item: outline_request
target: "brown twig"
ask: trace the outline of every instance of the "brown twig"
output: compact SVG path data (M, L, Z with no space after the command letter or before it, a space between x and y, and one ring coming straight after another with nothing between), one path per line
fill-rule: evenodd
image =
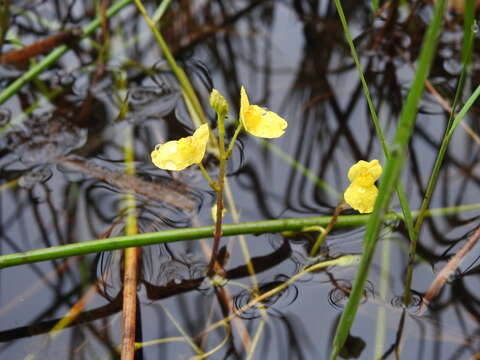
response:
M337 221L339 216L343 210L345 210L348 206L348 205L345 201L341 201L337 206L335 209L330 222L327 226L320 234L315 242L312 247L309 254L310 257L314 257L317 256L318 251L321 245L326 237L330 232L333 228Z
M223 201L223 194L224 172L224 165L221 161L218 182L217 196L217 200L216 204L217 206L215 226L214 239L212 249L211 257L207 272L207 276L211 277L215 272L222 271L223 267L217 263L217 259L222 233L222 226L223 210L224 206Z
M122 335L121 360L133 360L135 355L135 344L136 322L137 292L138 266L141 253L141 248L129 248L125 250L125 263L123 297L123 312Z
M447 281L450 276L454 273L465 256L473 247L476 244L480 237L480 226L479 226L464 245L449 261L439 273L438 273L422 300L422 302L419 308L418 313L422 313L428 305L439 293Z
M440 105L446 112L451 113L453 110L451 106L448 101L444 98L442 96L428 80L427 79L425 85L427 89L434 97ZM480 145L480 136L477 134L475 132L466 122L462 120L460 123L466 133L479 145Z
M431 82L427 79L425 82L425 87L432 95L437 101L438 103L446 112L451 113L453 112L451 105L436 89ZM480 137L463 119L460 124L466 133L480 146ZM411 61L407 59L405 55L403 55L403 59L413 68L414 67Z
M79 38L82 34L81 28L72 28L72 29L50 36L35 43L18 50L11 51L0 56L0 64L18 64L26 61L35 56L49 52L53 48Z

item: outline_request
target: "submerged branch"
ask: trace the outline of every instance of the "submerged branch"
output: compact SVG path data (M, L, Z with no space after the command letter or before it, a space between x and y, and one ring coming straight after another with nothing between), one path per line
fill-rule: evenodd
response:
M431 301L438 295L445 284L448 280L451 275L455 272L463 259L474 246L480 238L480 227L477 227L476 231L472 235L460 250L453 256L439 273L438 273L422 300L421 306L419 308L418 312L422 313Z
M162 202L166 204L189 212L194 210L197 205L193 197L188 196L186 186L171 183L163 184L155 183L144 180L136 176L129 175L124 173L116 172L80 159L66 158L58 158L59 163L67 168L80 172L116 187L125 190L144 196L155 201Z
M48 37L18 50L13 50L2 55L0 55L0 64L21 64L36 56L44 54L56 47L63 44L67 44L72 41L80 39L82 35L82 28L76 27L71 29Z

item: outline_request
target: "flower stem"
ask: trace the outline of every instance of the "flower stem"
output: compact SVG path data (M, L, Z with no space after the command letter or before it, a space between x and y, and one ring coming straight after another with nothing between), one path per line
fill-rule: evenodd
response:
M217 113L218 119L218 130L220 159L218 178L214 188L216 192L217 197L216 201L217 209L215 224L214 239L212 249L211 257L207 271L207 276L212 277L216 272L217 256L220 244L222 233L222 223L224 203L223 200L223 195L225 171L226 160L225 145L225 113L220 112Z
M229 159L233 151L233 148L236 140L239 134L243 127L242 123L240 121L231 140L226 154L226 159Z
M323 232L322 230L313 246L310 251L309 255L310 257L314 257L316 256L321 245L326 237L333 228L341 212L346 209L347 205L345 201L343 201L339 203L335 209L332 217L331 220Z
M209 184L215 192L217 189L217 185L212 179L205 168L201 162L197 164L206 180L207 180Z

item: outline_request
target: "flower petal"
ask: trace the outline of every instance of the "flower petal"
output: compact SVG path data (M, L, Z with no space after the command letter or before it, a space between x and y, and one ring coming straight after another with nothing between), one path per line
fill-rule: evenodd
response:
M244 116L244 126L246 130L253 135L264 138L276 138L283 135L288 125L284 119L275 113L264 109L256 105L250 105Z
M240 93L240 113L239 118L240 116L240 121L244 126L245 128L245 114L248 109L250 106L249 100L246 92L244 87L242 85Z
M177 171L182 170L193 164L201 162L204 156L209 136L208 124L203 124L196 130L192 136L182 138L177 141L169 141L161 145L157 145L155 149L151 154L153 164L161 169Z
M348 173L348 177L350 181L362 186L368 186L373 185L376 180L380 177L382 172L382 168L378 160L375 159L369 162L362 160L359 161L350 168Z
M372 213L374 205L378 192L377 186L373 185L366 187L358 185L352 183L346 190L344 194L344 198L347 203L354 209L362 213Z
M375 159L369 162L362 160L359 161L350 168L348 173L348 177L351 182L351 184L346 190L344 194L344 199L353 209L357 210L361 213L372 213L374 205L378 192L378 190L374 183L380 176L382 172L382 167L378 160Z
M285 120L274 112L262 108L256 105L250 105L246 91L242 85L240 97L240 120L246 131L257 137L268 138L276 138L283 135L288 125Z

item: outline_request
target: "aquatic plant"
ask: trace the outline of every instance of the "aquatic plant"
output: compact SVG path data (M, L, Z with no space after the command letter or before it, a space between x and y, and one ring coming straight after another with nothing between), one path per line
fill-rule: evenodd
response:
M43 358L55 346L87 358L156 358L150 353L174 350L196 359L225 357L253 359L259 356L298 358L338 357L357 358L411 357L416 343L428 353L427 341L442 358L476 357L477 322L462 320L480 318L472 285L479 266L469 258L480 237L478 225L478 125L475 118L466 116L480 94L468 65L479 58L473 51L475 32L473 0L466 1L464 18L448 15L449 26L440 30L443 1L412 6L407 2L344 2L282 1L299 19L290 30L305 41L278 44L274 33L284 18L276 1L161 1L151 17L153 2L118 0L108 9L108 0L81 7L49 2L5 1L0 10L2 52L0 63L0 132L3 137L1 164L2 227L0 268L31 264L18 269L2 270L2 314L27 308L35 291L54 294L52 305L34 301L35 320L22 324L21 311L12 312L0 334L5 358L27 349L29 358ZM452 315L452 304L462 330L449 335L458 346L443 346L444 314ZM354 320L358 309L376 310L375 347L368 343L361 327L373 328L366 318ZM412 328L418 324L426 331L414 338ZM291 306L312 300L314 308ZM355 38L350 35L347 19L355 26ZM115 324L117 311L122 313L122 325ZM46 334L39 350L36 335ZM438 272L430 288L422 286ZM423 84L433 97L422 97ZM432 325L424 312L439 319ZM68 348L60 338L72 337ZM458 125L469 133L456 133ZM438 130L445 119L444 135Z

